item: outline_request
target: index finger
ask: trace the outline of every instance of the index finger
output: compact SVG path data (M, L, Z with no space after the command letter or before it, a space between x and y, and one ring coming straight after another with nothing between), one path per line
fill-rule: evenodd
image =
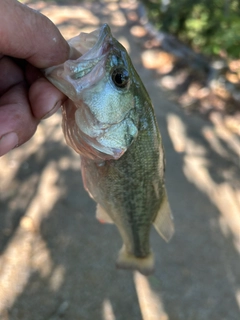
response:
M5 13L1 15L0 24L0 53L14 57L24 59L33 65L38 68L44 68L62 63L69 58L69 46L55 25L45 16L38 12L15 0L8 0L6 1L0 1L0 12Z

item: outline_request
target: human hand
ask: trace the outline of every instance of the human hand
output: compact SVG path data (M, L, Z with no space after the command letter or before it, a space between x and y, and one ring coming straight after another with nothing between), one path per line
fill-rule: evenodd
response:
M1 14L0 25L0 156L30 139L34 133L40 120L48 117L54 113L61 105L66 97L43 77L39 69L48 67L62 63L69 59L70 51L68 44L64 39L57 28L48 18L24 5L14 0L8 0L6 1L0 1L0 10Z

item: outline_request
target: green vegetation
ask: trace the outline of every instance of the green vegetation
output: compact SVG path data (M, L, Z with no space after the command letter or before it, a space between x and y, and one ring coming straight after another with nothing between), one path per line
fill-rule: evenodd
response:
M149 19L158 29L172 34L182 41L190 45L196 50L208 55L217 55L221 54L230 58L240 58L240 0L142 0L148 12Z

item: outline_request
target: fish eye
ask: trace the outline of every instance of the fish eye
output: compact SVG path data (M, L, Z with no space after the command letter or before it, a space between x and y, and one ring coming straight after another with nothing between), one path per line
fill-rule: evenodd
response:
M126 88L129 82L130 78L129 79L129 74L127 70L123 68L117 68L113 70L111 77L114 84L119 88Z

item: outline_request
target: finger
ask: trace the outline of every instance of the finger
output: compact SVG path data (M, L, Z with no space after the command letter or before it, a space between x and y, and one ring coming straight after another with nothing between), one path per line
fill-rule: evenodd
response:
M4 54L23 59L25 59L38 68L44 68L61 63L67 60L69 56L69 48L68 44L64 39L56 27L48 18L36 11L22 4L15 0L9 0L7 1L0 1L0 11L5 13L1 15L0 24L1 35L0 40L0 52Z
M58 110L62 103L66 98L66 96L45 79L46 78L41 77L32 84L29 91L29 99L33 115L38 119L45 119L49 117Z
M29 99L31 106L33 115L38 119L45 119L52 115L55 111L56 112L66 98L63 93L62 93L48 81L45 79L39 69L36 68L29 64L25 68L25 76L30 87L29 92Z
M9 88L18 83L24 80L24 76L23 72L15 62L11 59L7 57L4 57L0 58L0 96L6 92Z
M29 140L34 133L37 127L38 121L32 114L30 106L28 101L27 94L26 84L22 82L15 85L2 96L0 100L0 156L6 153L16 146L16 145L20 145Z

